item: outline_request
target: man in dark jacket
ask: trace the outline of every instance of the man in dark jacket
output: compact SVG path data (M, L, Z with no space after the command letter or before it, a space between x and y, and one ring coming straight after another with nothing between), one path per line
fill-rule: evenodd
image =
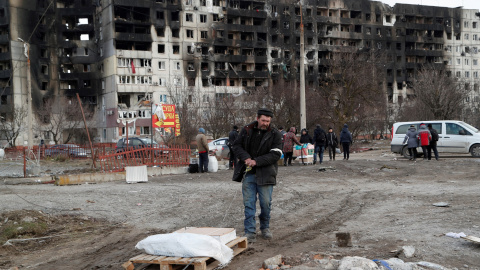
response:
M348 129L348 125L346 124L344 124L344 126L340 134L340 143L342 144L344 155L344 160L348 160L349 158L350 150L350 146L353 142L353 138L351 133Z
M237 138L238 136L238 127L235 125L234 125L232 130L229 134L229 139L228 146L230 151L229 161L229 169L233 169L235 162L235 156L233 150L233 144Z
M301 133L300 143L305 144L309 143L312 144L313 144L313 138L308 134L308 130L307 129L303 129L302 128Z
M313 164L316 164L317 155L318 153L319 159L319 163L322 164L323 160L323 156L327 140L325 131L322 129L320 124L316 124L316 128L314 131L314 135L313 139L315 146L314 155L314 159Z
M431 152L433 150L435 157L436 161L437 159L438 161L439 157L437 149L437 142L439 138L439 136L437 130L433 129L432 124L428 124L427 126L431 134L432 138L428 147L427 148L427 152L428 160L431 160L432 156Z
M333 127L329 127L327 135L327 143L329 154L330 162L332 159L332 154L333 156L333 160L335 160L336 148L338 144L338 140L336 135L333 131Z
M233 145L233 150L237 159L237 165L234 170L233 181L242 182L242 188L245 218L244 223L245 235L249 242L256 242L256 230L255 219L257 195L260 202L261 212L259 216L260 222L260 228L263 238L268 239L273 238L269 228L270 215L273 187L276 183L276 178L278 170L277 162L280 158L282 154L281 148L282 142L282 138L280 132L272 127L270 123L274 113L267 109L260 109L257 113L257 120L247 125L240 131L239 136Z

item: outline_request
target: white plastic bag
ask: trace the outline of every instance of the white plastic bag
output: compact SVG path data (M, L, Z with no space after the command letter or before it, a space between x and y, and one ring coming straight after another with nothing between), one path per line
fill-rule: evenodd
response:
M209 172L217 172L218 170L218 162L215 156L208 156L209 160L208 169Z
M138 242L135 248L142 250L146 253L151 255L162 256L185 257L211 257L219 261L222 265L227 264L230 262L233 256L233 250L227 246L221 243L213 237L205 235L188 233L172 233L168 234L159 234L150 236Z
M335 150L337 154L341 154L341 152L340 148L336 148Z

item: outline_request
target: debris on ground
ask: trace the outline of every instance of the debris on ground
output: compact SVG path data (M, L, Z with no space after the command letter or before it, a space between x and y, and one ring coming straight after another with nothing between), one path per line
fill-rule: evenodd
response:
M330 166L328 167L321 167L317 170L320 172L324 172L328 170L334 171L335 172L337 171L335 167Z
M438 203L434 203L433 206L440 207L449 207L449 203L445 202L436 202Z
M466 234L462 232L458 233L451 232L444 234L449 237L456 238L466 237Z

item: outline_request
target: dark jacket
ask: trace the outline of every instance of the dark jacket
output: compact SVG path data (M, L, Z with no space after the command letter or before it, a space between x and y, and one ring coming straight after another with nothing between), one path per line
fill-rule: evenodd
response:
M314 131L314 135L313 140L316 146L326 146L327 144L326 133L321 127L317 127Z
M340 143L352 143L353 141L352 135L349 131L348 129L348 125L346 124L344 124L344 126L340 134Z
M403 144L407 142L408 140L408 144L407 147L410 148L414 148L418 147L418 133L415 127L410 127L407 132L405 138L403 142Z
M234 143L238 136L238 131L234 129L229 133L229 139L228 146L232 147Z
M332 145L333 147L337 147L338 143L338 139L335 133L333 132L328 132L327 135L327 145Z
M254 131L258 131L257 126L259 122L255 121L246 126L240 131L239 136L235 142L234 141L233 150L235 155L238 159L238 166L235 166L235 168L232 181L242 182L246 167L244 163L246 159L251 158L256 155L254 159L256 162L256 180L258 185L275 185L278 168L277 162L280 158L282 154L281 148L282 144L282 137L279 131L270 126L266 132L255 155L253 155L247 151L251 142L252 134Z
M304 129L302 129L301 134L302 134L300 139L300 143L304 144L307 143L313 144L313 138L308 134L308 130ZM306 134L304 135L303 136L303 131L306 131Z

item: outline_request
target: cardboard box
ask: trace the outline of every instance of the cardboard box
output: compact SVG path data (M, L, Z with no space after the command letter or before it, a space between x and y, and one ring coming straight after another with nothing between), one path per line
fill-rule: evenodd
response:
M223 244L226 244L231 241L235 239L236 239L236 230L233 228L224 228L204 227L186 227L173 232L176 233L192 233L197 234L208 235L213 237L218 240Z

